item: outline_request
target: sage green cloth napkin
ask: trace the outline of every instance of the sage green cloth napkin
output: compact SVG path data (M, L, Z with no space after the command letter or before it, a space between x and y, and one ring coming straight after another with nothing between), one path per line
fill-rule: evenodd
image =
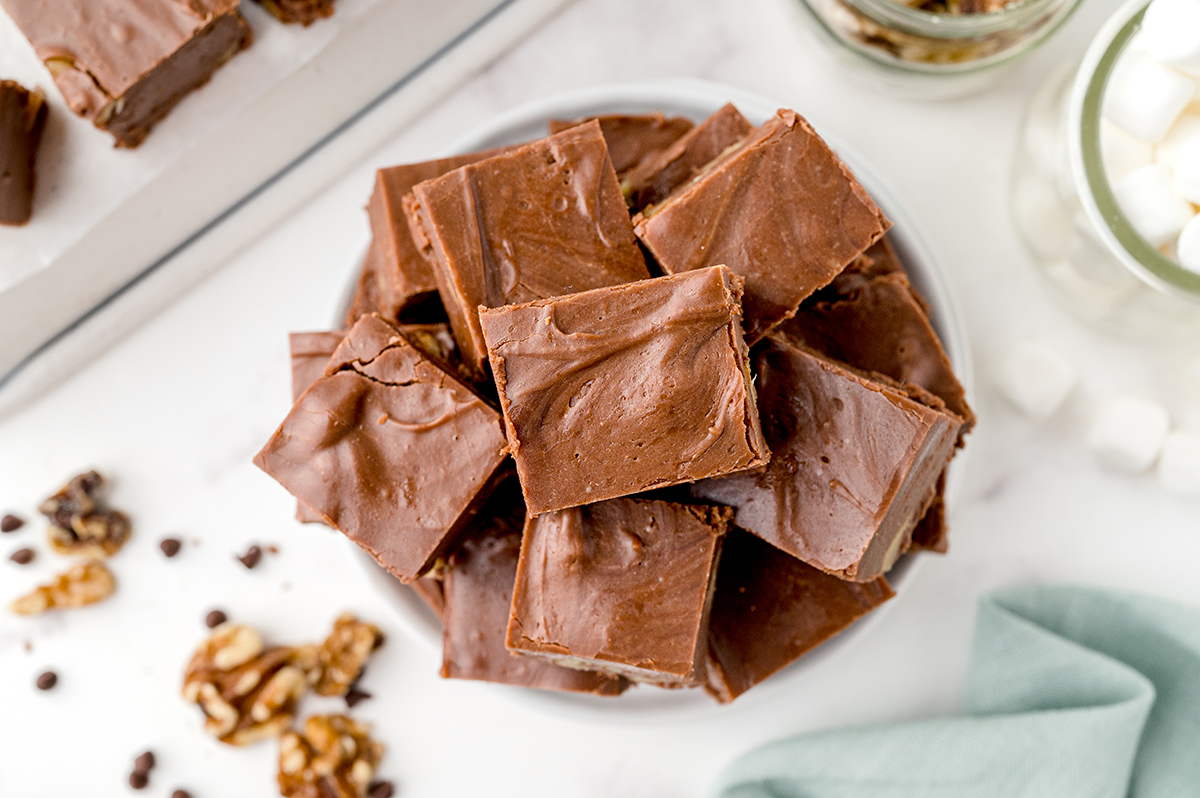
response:
M720 777L711 792L722 798L950 798L1095 798L1127 796L1143 798L1200 796L1200 611L1148 597L1081 588L1044 586L1004 589L984 596L980 603L963 716L805 734L758 748L733 763Z

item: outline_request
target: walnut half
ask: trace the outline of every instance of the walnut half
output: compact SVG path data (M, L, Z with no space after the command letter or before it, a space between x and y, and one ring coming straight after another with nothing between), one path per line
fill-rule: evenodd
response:
M384 637L376 625L359 621L351 613L345 613L336 620L329 636L316 651L320 669L314 672L314 689L318 694L328 696L345 695L360 675L366 661L372 652L382 645Z
M55 607L70 608L83 606L97 602L112 594L115 589L115 579L106 566L98 561L88 561L76 565L47 585L36 588L33 592L14 601L10 606L15 613L25 615L39 614Z
M364 798L384 750L382 744L369 738L369 728L343 715L310 716L301 731L289 731L281 738L278 780L281 795L285 798Z
M48 538L52 548L58 553L69 555L77 554L95 558L108 557L120 550L128 539L131 531L129 519L123 513L104 507L99 497L104 481L99 473L91 471L75 477L57 493L44 501L38 510L51 521Z

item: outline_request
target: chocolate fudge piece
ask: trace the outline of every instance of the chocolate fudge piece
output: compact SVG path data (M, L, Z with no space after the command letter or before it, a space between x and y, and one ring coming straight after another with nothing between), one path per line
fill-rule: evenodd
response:
M478 518L486 520L451 555L444 582L445 603L442 677L481 680L544 689L614 695L623 691L629 683L624 679L601 673L571 669L530 657L510 653L505 645L525 518L525 511L518 484L513 480L499 488Z
M481 312L481 318L503 411L508 439L530 512L536 514L760 466L770 457L760 427L746 349L740 330L741 279L723 266Z
M439 577L432 575L428 575L415 580L408 586L435 614L439 619L444 621L445 613L445 597L443 580Z
M592 121L502 155L471 164L415 186L411 225L421 233L415 239L432 253L436 283L466 364L483 375L487 357L478 315L478 307L498 307L644 279L650 276L637 243L598 122Z
M302 395L275 434L255 458L256 464L371 555L406 584L425 573L456 539L502 475L504 438L499 413L446 371L427 358L379 315L368 315L355 324L318 379Z
M765 470L703 481L692 486L693 496L737 507L736 524L811 565L841 578L867 583L888 570L908 544L913 527L932 501L936 480L952 456L962 419L944 408L943 402L917 387L897 385L877 375L879 382L823 357L782 336L771 335L755 353L760 414L772 457Z
M730 529L725 539L709 623L706 689L719 701L726 704L853 623L895 595L883 577L863 584L842 580L811 567L753 535L735 527Z
M0 224L18 226L26 224L31 217L33 196L35 187L35 162L47 115L48 107L40 90L29 91L14 81L0 79Z
M834 279L852 260L882 236L890 224L845 165L798 114L783 110L662 202L648 208L634 218L636 233L667 274L724 264L746 280L745 327L748 342L754 343L780 322L794 315L801 301Z
M260 4L279 21L288 24L298 23L305 27L320 19L331 17L335 10L333 0L255 0Z
M208 81L214 71L253 41L253 33L239 12L237 0L0 0L2 5L46 65L71 110L114 136L117 147L137 147L156 124L187 94Z
M636 115L603 115L570 121L554 119L549 120L549 133L555 134L595 119L599 124L615 170L619 178L645 160L667 148L693 128L693 122L683 117L666 118L660 112L650 114Z
M394 322L386 312L382 286L382 279L379 274L382 259L377 242L372 240L364 257L351 301L343 320L344 327L350 328L364 315L377 313Z
M631 207L640 209L663 200L674 190L688 182L707 165L750 133L753 127L732 104L727 104L660 154L644 161L623 180L622 187Z
M945 554L948 550L948 524L945 511L945 492L946 474L944 470L937 482L933 501L914 529L912 535L912 549L925 550Z
M289 334L292 372L292 398L294 404L313 382L322 375L324 369L329 360L346 335L346 331L303 332ZM298 500L295 518L303 523L325 523L320 514Z
M695 684L704 678L707 625L720 548L732 511L726 508L629 499L618 499L533 517L525 525L507 638L508 649L572 667L603 671L644 682L680 686Z

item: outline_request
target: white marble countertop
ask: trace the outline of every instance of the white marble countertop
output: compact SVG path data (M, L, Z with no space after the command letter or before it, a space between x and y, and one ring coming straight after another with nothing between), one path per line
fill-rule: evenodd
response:
M35 505L76 471L92 466L113 477L112 501L135 519L134 539L110 564L120 583L116 596L100 605L32 620L0 615L0 795L125 795L133 757L150 747L160 760L147 795L185 787L197 798L273 795L276 751L271 742L235 750L207 739L198 712L178 697L183 665L206 632L202 616L216 606L282 643L320 639L337 613L350 608L392 634L363 681L374 697L354 709L389 747L380 776L394 780L405 798L452 795L680 797L698 795L729 760L758 743L802 730L953 712L959 704L977 596L995 585L1052 581L1102 585L1200 603L1200 507L1167 497L1151 476L1127 477L1102 470L1082 443L1092 400L1111 391L1170 398L1180 359L1197 353L1125 343L1088 329L1051 304L1041 290L1006 210L1010 162L1027 100L1052 68L1074 62L1115 1L1089 0L1057 38L987 94L961 101L923 105L884 97L843 81L779 0L579 0L318 197L164 312L42 399L0 423L0 512L16 511L31 523L0 541L0 600L6 601L64 566L45 546ZM326 328L367 232L364 206L375 167L435 155L478 120L557 91L599 83L682 76L725 82L792 106L848 142L888 180L933 244L962 306L977 368L976 429L947 557L930 557L885 619L836 656L819 661L767 702L753 697L699 719L674 716L560 713L499 686L440 680L437 653L403 635L383 604L359 579L335 533L291 521L292 499L249 461L288 409L287 331ZM1019 417L995 392L988 369L1009 342L1028 335L1048 342L1078 364L1082 384L1067 407L1046 424ZM280 547L252 572L232 559L252 542ZM38 560L22 569L6 560L11 549L38 547ZM167 535L186 540L182 554L167 561L157 547ZM33 680L48 667L59 672L59 687L43 694ZM304 713L342 706L338 701L308 699Z

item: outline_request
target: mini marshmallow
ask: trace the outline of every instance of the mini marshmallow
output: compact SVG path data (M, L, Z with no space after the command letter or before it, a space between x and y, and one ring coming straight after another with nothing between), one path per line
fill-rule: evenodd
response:
M1160 164L1152 164L1135 170L1112 184L1112 190L1122 210L1134 228L1152 246L1159 247L1174 240L1196 213L1195 208L1176 193L1172 173Z
M1111 77L1104 99L1104 117L1137 138L1153 144L1161 141L1196 93L1196 80L1157 62L1140 52L1133 52L1122 57Z
M1077 376L1074 368L1065 358L1042 344L1034 341L1024 341L1011 348L1001 361L997 373L998 386L1004 395L1017 409L1034 418L1045 419L1051 416L1061 405L1076 383Z
M1192 219L1184 228L1177 240L1175 256L1182 267L1200 275L1200 215Z
M1155 161L1155 147L1134 137L1106 119L1101 122L1101 146L1102 158L1109 181L1113 182L1132 171Z
M1186 430L1178 430L1171 433L1166 439L1158 469L1158 476L1165 489L1172 494L1184 498L1200 498L1200 433Z
M1183 198L1195 204L1200 204L1200 137L1196 137L1184 145L1179 151L1174 170L1174 179L1176 191Z
M1170 65L1200 63L1200 0L1152 0L1144 14L1140 31L1140 45L1149 56L1162 63Z
M1100 461L1107 466L1134 473L1146 470L1158 456L1169 428L1169 418L1166 410L1157 403L1134 397L1118 397L1105 403L1094 421L1088 436L1088 444Z
M1200 137L1200 103L1192 103L1179 118L1166 136L1154 149L1154 161L1174 170L1179 151L1192 140Z

